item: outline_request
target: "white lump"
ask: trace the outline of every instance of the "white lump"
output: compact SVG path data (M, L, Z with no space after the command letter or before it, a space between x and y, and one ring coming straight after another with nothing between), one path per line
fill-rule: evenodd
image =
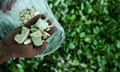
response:
M37 23L33 25L29 28L28 28L24 26L23 26L20 34L16 34L16 35L14 39L18 44L22 44L27 45L32 43L34 46L41 46L45 40L43 39L45 39L49 36L51 35L44 30L48 28L52 26L49 26L47 22L41 19L40 19L36 22Z
M45 40L46 39L50 36L50 34L46 32L51 29L52 26L53 28L53 26L48 24L47 20L40 18L38 20L35 24L31 25L31 27L29 28L25 27L24 24L30 20L31 19L38 14L40 13L36 10L36 9L32 7L31 9L28 8L20 12L20 17L19 18L21 22L23 25L23 26L20 34L16 34L16 37L15 35L14 40L19 44L25 44L23 45L33 44L35 46L41 46ZM47 31L45 31L46 29Z
M22 44L27 38L29 34L30 30L26 27L22 27L22 30L21 34L17 34L14 39L18 44Z
M19 20L20 20L22 25L23 25L30 20L30 19L39 14L39 12L33 7L31 8L27 8L23 10L19 13Z

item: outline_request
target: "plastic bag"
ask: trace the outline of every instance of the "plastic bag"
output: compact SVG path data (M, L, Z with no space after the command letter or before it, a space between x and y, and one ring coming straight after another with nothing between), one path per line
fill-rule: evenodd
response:
M47 1L45 0L17 0L15 4L12 9L12 10L9 11L5 13L2 12L4 11L0 11L0 38L2 38L7 35L10 31L20 26L21 26L21 22L19 18L19 13L25 9L27 8L31 8L34 7L40 14L44 14L47 15L48 18L52 19L53 23L52 21L53 25L57 28L57 32L56 30L53 35L48 38L47 41L49 44L47 48L45 48L44 52L38 56L43 56L47 55L51 53L60 47L60 46L63 42L65 37L63 28L62 27L55 18L51 10L48 5Z

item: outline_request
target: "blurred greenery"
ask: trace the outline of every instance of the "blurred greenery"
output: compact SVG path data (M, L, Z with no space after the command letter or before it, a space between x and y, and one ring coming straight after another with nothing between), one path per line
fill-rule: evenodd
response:
M1 72L119 72L120 70L120 0L48 0L49 2L49 6L52 8L53 12L58 20L64 28L66 33L66 39L62 47L52 54L44 57L42 58L22 59L16 59L2 65L1 66L0 68L5 70Z

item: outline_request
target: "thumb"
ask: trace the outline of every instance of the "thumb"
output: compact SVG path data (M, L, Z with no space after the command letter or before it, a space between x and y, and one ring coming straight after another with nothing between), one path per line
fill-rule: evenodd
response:
M36 15L36 16L29 20L25 25L25 26L29 28L29 27L37 22L37 20L42 16L40 15Z
M16 34L20 33L21 31L21 27L19 27L15 29L9 33L6 37L2 39L5 43L10 44L15 44L14 38Z

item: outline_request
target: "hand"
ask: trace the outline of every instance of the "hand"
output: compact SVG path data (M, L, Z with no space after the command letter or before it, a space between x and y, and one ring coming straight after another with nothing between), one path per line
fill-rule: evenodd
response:
M38 47L34 47L32 44L26 45L21 44L17 44L14 40L15 35L19 33L21 31L21 27L20 27L16 29L11 32L10 33L9 35L5 37L2 41L4 41L1 43L3 43L2 47L6 50L3 51L5 51L7 56L8 56L10 57L5 57L2 59L3 61L2 62L4 62L10 58L13 57L21 57L30 58L36 56L38 54L42 53L44 50L48 45L47 41L46 43L45 41L42 46ZM29 21L27 21L29 22L24 25L29 28L31 25L35 24L37 20L42 16L38 15L36 16ZM54 33L56 29L54 29L50 31L50 34L53 34ZM0 60L1 61L1 58Z
M9 50L10 53L11 51L12 56L15 57L25 57L30 58L42 52L43 52L43 51L46 47L47 46L47 42L43 42L45 43L41 46L37 48L36 48L31 44L27 45L21 44L17 44L14 40L15 35L19 33L20 33L21 29L21 27L18 28L13 31L3 40L5 45L6 45ZM37 16L36 16L27 23L26 26L27 27L29 28L31 25L35 24L35 23L40 17L40 15L39 15Z

